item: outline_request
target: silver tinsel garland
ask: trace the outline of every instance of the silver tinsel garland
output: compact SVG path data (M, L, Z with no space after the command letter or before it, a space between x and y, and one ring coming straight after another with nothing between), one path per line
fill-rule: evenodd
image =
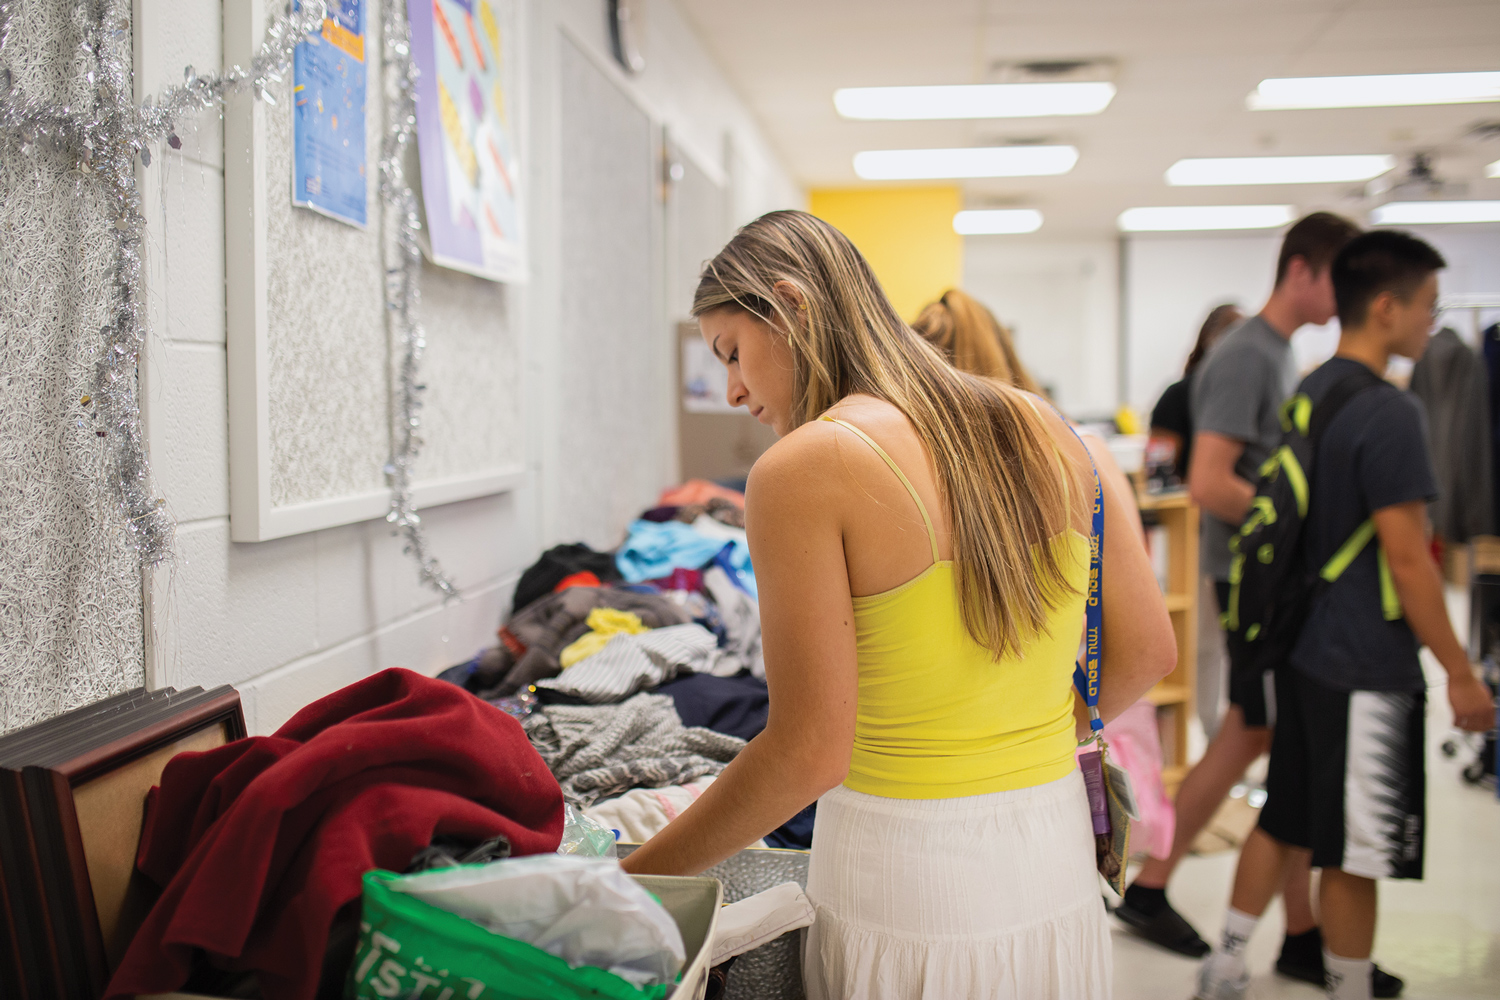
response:
M386 306L390 325L401 347L393 435L394 452L384 471L391 489L391 508L386 518L406 539L405 551L417 561L422 582L450 598L458 596L455 586L429 552L412 496L412 471L423 442L420 433L421 396L426 387L419 381L420 361L427 342L419 321L421 252L417 235L421 227L415 193L405 178L406 153L417 128L415 97L417 70L411 57L408 20L403 0L387 0L382 4L387 122L380 163L380 186L387 236Z
M262 46L248 67L200 75L187 66L183 82L136 106L122 53L131 42L129 0L86 0L75 8L82 48L91 63L86 76L91 92L86 106L46 103L19 90L9 67L0 61L0 127L17 137L25 154L42 145L72 158L80 184L93 181L111 193L114 214L114 312L110 323L102 327L94 391L78 402L92 416L94 433L107 441L106 460L123 519L142 565L155 567L171 559L176 526L155 486L143 438L138 390L138 368L146 338L142 255L145 224L136 179L136 160L149 167L152 149L164 140L174 149L182 146L175 130L180 123L210 108L222 108L230 94L249 88L257 98L275 104L271 88L290 72L295 48L307 34L319 30L327 14L325 0L305 0L299 10L288 7L270 19ZM411 472L420 446L418 369L425 341L416 319L420 257L415 196L405 181L401 159L414 129L414 78L402 0L389 0L384 6L386 84L396 91L381 157L381 191L397 250L388 272L386 299L393 330L402 346L394 451L386 470L392 487L392 508L387 520L406 536L408 552L419 561L421 580L451 598L457 590L429 554L411 498ZM10 35L14 0L0 0L0 60Z

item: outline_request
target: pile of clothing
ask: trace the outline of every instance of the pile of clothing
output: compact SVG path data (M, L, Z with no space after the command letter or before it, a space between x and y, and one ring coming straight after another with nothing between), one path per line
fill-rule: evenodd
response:
M745 534L743 495L712 483L694 481L667 491L631 525L620 547L603 553L581 543L555 546L522 574L509 618L498 630L499 643L440 675L521 720L528 738L559 783L566 799L630 840L642 840L665 826L765 726L768 711L757 592ZM813 812L811 807L765 839L768 847L810 848Z
M442 682L396 667L359 681L306 707L272 735L242 739L208 751L180 753L171 759L148 798L136 867L157 898L104 991L107 1000L180 990L216 996L261 996L268 1000L309 1000L342 997L358 937L363 875L370 870L413 871L444 865L554 852L565 824L563 795L516 720Z

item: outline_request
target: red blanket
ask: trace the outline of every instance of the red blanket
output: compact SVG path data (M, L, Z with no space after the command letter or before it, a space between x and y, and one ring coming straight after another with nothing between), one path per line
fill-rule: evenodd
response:
M273 736L243 739L214 750L174 756L150 796L137 862L141 871L165 888L109 984L106 998L170 991L185 984L196 948L222 969L257 971L266 1000L311 1000L335 912L361 895L362 873L375 868L402 871L415 853L440 833L479 841L504 833L517 855L554 851L564 826L561 790L515 720L456 686L401 669L391 668L307 706Z

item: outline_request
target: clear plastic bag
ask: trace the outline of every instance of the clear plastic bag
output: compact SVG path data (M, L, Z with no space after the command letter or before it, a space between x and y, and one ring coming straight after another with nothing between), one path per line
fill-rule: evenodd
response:
M614 862L596 858L537 855L499 861L486 865L443 869L389 881L389 888L463 917L499 935L529 944L560 958L573 967L590 966L604 969L638 987L671 983L684 964L686 953L680 930L668 911Z
M565 825L557 854L616 859L618 856L614 832L569 803L565 805Z

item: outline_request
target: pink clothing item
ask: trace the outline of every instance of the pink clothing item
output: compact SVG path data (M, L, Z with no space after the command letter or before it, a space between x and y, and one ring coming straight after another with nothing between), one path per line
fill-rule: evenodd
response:
M652 580L646 582L656 586L665 591L680 591L698 592L703 589L703 574L701 570L677 567L668 576Z
M1128 772L1142 818L1131 825L1131 853L1142 851L1153 857L1165 858L1170 852L1175 829L1175 810L1165 791L1162 779L1163 761L1155 705L1143 698L1104 727L1104 737L1109 747L1108 760Z
M726 488L705 480L695 479L664 491L657 501L657 506L686 506L692 504L702 504L715 497L726 499L742 509L745 503L743 494Z

